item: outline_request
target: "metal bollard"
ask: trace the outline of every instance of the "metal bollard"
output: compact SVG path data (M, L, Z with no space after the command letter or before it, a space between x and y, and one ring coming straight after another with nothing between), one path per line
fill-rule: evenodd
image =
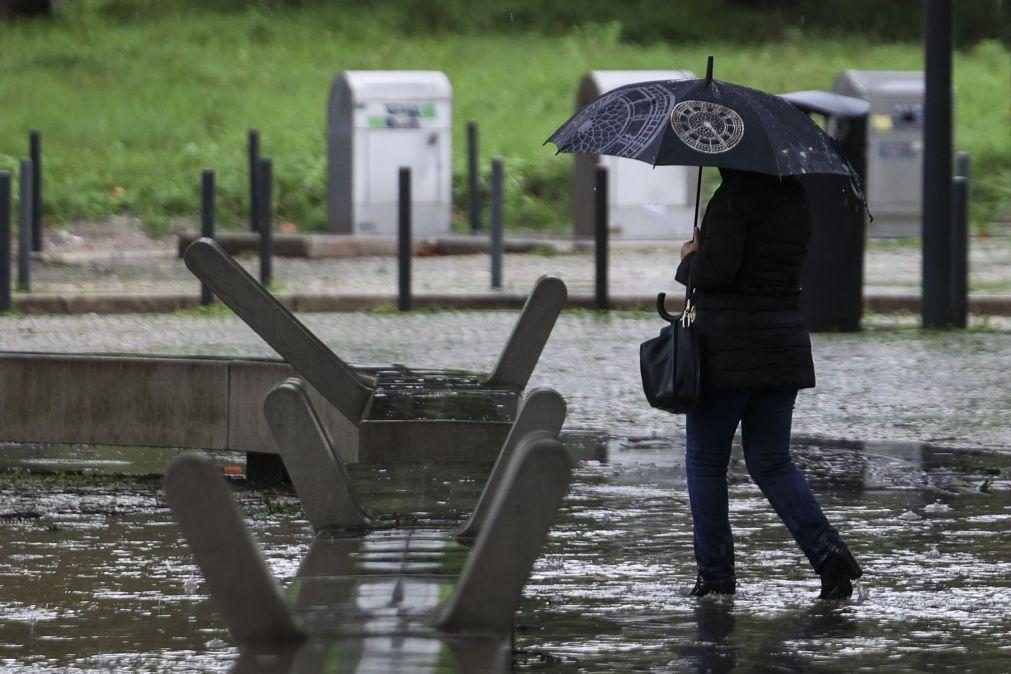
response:
M608 289L608 197L607 193L608 183L608 172L606 167L598 165L595 171L595 214L594 223L595 245L595 309L605 311L609 309Z
M250 231L254 232L258 231L260 220L257 175L259 163L260 140L258 130L251 128L248 132L248 159L249 181L249 198L250 204L249 208L250 226Z
M400 167L399 172L398 219L398 310L403 311L411 311L411 256L412 252L411 229L411 170L407 167Z
M969 179L965 176L956 176L953 180L953 191L952 198L953 208L952 245L951 243L953 281L952 288L953 326L964 329L967 325L968 305L969 201Z
M29 154L33 164L32 183L33 187L32 198L32 250L38 252L43 251L42 222L41 224L42 210L41 140L40 131L34 130L30 132L29 145Z
M260 158L257 165L257 181L258 185L257 194L258 213L259 217L258 228L260 235L260 282L264 287L268 287L272 280L272 185L272 161L268 158Z
M0 171L0 312L7 312L11 310L11 184L11 174L6 171Z
M31 233L32 213L32 163L30 159L22 159L20 165L20 187L19 194L20 200L18 236L19 241L17 290L25 292L31 292L30 263L32 237Z
M201 236L213 239L215 234L215 172L211 169L204 169L202 173L201 206ZM205 307L213 302L213 295L211 290L205 283L201 282L200 304Z
M960 151L956 153L955 170L955 175L967 178L971 178L971 153L964 151Z
M497 156L492 159L491 186L491 225L490 230L491 238L490 242L491 264L491 288L496 289L502 288L502 272L504 247L503 240L503 210L504 188L504 163L501 157Z
M481 202L479 190L478 169L479 160L478 153L478 127L476 121L469 121L467 126L469 193L470 200L469 213L471 232L476 234L481 228Z

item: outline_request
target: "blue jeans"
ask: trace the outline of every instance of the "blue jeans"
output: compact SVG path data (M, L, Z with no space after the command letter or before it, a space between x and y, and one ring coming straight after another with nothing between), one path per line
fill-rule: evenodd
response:
M705 392L693 411L687 415L687 446L686 465L694 534L694 547L700 575L710 581L734 579L734 551L728 513L727 471L735 430L741 424L743 450L749 473L785 524L815 569L820 567L835 545L842 544L838 534L829 524L803 475L792 461L789 448L793 408L797 393L795 389L730 390Z

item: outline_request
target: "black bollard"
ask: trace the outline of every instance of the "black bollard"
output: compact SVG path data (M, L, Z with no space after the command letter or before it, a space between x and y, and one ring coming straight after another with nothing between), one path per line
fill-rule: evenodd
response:
M504 188L504 172L503 159L497 156L492 159L491 184L491 223L490 230L491 238L490 242L491 264L491 288L496 289L502 288L502 272L504 247L503 240L503 210Z
M964 151L960 151L956 153L955 164L955 175L970 178L971 176L971 153Z
M248 159L249 181L249 198L250 204L249 208L250 226L250 231L254 232L258 231L260 220L257 177L259 162L260 141L258 130L251 128L248 132Z
M407 167L400 167L399 172L398 220L398 310L403 311L411 311L411 257L412 253L411 228L411 170Z
M478 170L479 159L478 152L478 127L476 121L469 121L467 126L469 193L470 200L469 213L471 232L476 234L481 228L481 202L479 189Z
M950 249L952 233L952 100L951 95L952 73L952 9L950 0L927 0L926 6L924 138L922 226L923 243L922 282L922 323L924 328L938 328L955 324L955 311L952 303L953 271L951 265Z
M40 132L33 129L30 133L29 144L29 152L33 165L32 183L33 187L32 200L32 250L38 252L43 250L42 224L41 220L42 214L41 136Z
M257 199L259 220L258 225L260 236L260 282L264 287L268 287L272 280L272 185L272 163L270 158L260 158L257 165Z
M11 310L11 184L11 174L6 171L0 171L0 312L7 312Z
M204 169L202 173L201 206L201 237L214 239L215 234L215 172L211 169ZM201 282L201 291L200 302L201 306L210 305L213 301L213 295L211 290L205 283Z
M25 292L31 292L30 263L32 237L31 233L32 213L32 163L30 159L22 159L20 165L20 172L19 176L20 184L19 195L20 201L18 238L19 236L18 257L18 267L17 290Z
M608 197L607 193L608 183L608 176L607 167L598 165L595 171L595 214L594 223L595 245L595 309L605 311L609 309L608 288Z
M952 229L953 239L951 243L953 279L952 289L953 293L952 304L954 311L953 325L959 328L965 328L967 324L968 309L969 233L969 179L964 176L958 176L953 179L953 225Z

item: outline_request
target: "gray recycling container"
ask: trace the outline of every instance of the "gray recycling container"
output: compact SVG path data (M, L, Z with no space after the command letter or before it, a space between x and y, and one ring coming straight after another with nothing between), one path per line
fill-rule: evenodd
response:
M863 277L866 224L866 209L852 189L849 177L838 175L798 175L807 192L813 221L813 230L802 275L802 309L810 331L859 331L863 309ZM827 132L839 142L842 151L864 181L866 173L867 118L870 105L864 100L821 91L803 91L781 95L806 113L825 117Z

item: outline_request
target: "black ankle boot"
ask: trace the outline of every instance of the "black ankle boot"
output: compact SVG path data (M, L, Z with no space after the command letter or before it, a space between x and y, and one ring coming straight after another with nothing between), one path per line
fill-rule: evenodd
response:
M730 595L735 594L735 579L709 581L698 575L694 588L690 591L689 596L694 597L702 597L712 593Z
M837 600L849 598L852 594L852 580L862 576L862 570L845 544L835 546L818 570L821 580L821 590L819 598L825 600Z

